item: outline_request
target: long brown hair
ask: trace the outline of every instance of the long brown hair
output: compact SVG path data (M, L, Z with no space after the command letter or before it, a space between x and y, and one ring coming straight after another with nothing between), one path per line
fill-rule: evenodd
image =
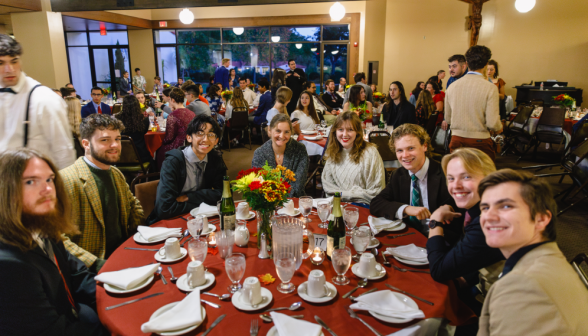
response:
M138 99L134 96L128 95L123 98L123 103L121 112L114 116L121 121L125 127L125 130L130 133L139 132L144 132L146 127L144 121L145 117L142 112L140 106Z
M248 108L248 104L245 100L244 98L243 91L239 88L241 87L235 87L233 90L233 94L230 103L233 108L241 107L245 107Z
M332 159L334 162L339 163L342 158L343 147L337 139L336 133L337 129L343 125L347 121L351 122L352 127L356 133L356 137L354 141L353 147L349 155L352 161L358 164L364 151L369 146L375 146L367 142L363 138L363 130L361 124L363 124L355 112L344 112L338 116L333 125L329 134L329 139L327 148L324 156L326 160Z
M282 111L278 111L281 113L286 114L284 115L289 115L287 111L286 104L286 102L290 101L292 97L293 93L291 89L285 86L282 86L277 90L276 95L276 102L283 104Z
M301 102L302 95L306 94L307 95L309 96L310 102L308 106L308 109L309 115L317 125L321 122L318 116L314 105L313 96L311 92L307 91L303 91L300 96L296 109L304 112L304 107Z
M280 68L275 68L273 74L271 83L271 87L273 88L277 88L285 84L286 71Z
M416 109L420 108L418 107L422 105L424 109L428 115L425 117L429 118L431 115L436 109L435 105L434 103L430 92L426 90L422 90L418 97L416 104Z
M350 88L349 97L348 101L356 107L360 104L362 103L361 98L361 90L365 90L362 85L356 84Z
M0 179L2 179L2 188L0 188L0 241L17 247L24 252L31 250L37 246L31 231L22 220L23 216L27 216L23 212L23 187L22 177L29 161L35 157L45 161L55 174L56 204L56 217L49 221L51 225L44 225L41 231L43 235L57 242L63 239L62 233L75 234L80 232L71 220L71 209L68 195L61 177L56 166L44 155L34 150L28 149L8 150L0 155Z

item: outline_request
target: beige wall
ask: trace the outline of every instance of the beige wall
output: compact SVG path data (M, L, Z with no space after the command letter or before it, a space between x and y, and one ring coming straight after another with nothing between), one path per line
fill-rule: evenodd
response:
M384 73L383 69L384 65L385 45L386 38L385 34L386 20L386 12L387 0L368 0L366 3L365 26L365 45L360 46L364 52L363 70L359 71L366 71L366 78L369 78L368 72L368 62L373 61L379 61L378 90L382 93ZM353 81L349 81L353 74L349 74L348 83L353 83Z
M145 77L147 84L147 93L152 92L154 82L153 79L156 75L154 50L153 43L153 34L151 29L142 29L138 30L128 30L129 48L131 63L131 68L132 66L130 77L134 76L134 68L141 68L141 75Z

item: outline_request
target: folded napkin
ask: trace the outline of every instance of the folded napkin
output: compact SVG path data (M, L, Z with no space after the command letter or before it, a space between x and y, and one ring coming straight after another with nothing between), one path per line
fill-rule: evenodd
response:
M202 323L203 319L201 310L200 293L200 289L195 289L174 307L156 318L145 323L141 326L141 330L145 333L158 333L179 330Z
M313 199L313 207L316 208L317 208L318 202L323 201L329 201L332 205L333 201L333 196L326 198L317 198Z
M368 216L368 222L371 229L374 235L378 234L379 233L385 229L389 229L399 225L402 224L402 220L395 220L395 221L387 219L383 217L378 217Z
M426 335L420 332L421 327L418 323L416 324L411 326L403 329L397 332L393 333L387 336L419 336Z
M155 227L141 226L136 227L138 231L143 238L149 242L153 242L172 237L180 237L182 236L181 232L181 228L175 228Z
M354 310L364 310L377 312L379 314L391 317L400 318L411 318L413 319L426 317L420 309L415 309L410 307L405 303L396 297L392 291L388 290L383 290L360 296L356 300L356 302L349 307Z
M305 139L310 140L319 141L317 140L322 140L323 138L323 137L318 135L316 136L306 136Z
M427 253L425 249L418 247L411 243L411 244L403 246L396 247L394 248L388 247L386 251L388 255L389 254L394 255L403 259L415 261L420 262L428 262Z
M211 216L218 215L218 211L216 205L212 206L205 203L201 203L199 207L199 210L197 214L200 215Z
M119 271L108 272L104 272L95 277L95 280L123 289L127 290L135 287L149 277L154 274L160 265L159 263L140 267L124 269Z
M316 324L302 320L295 319L287 315L279 313L273 312L269 312L278 331L279 336L296 336L300 335L311 336L319 336L322 332L322 327Z

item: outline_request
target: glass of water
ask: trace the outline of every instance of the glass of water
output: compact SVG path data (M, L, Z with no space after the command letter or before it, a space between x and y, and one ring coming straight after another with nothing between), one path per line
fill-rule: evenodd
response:
M197 237L192 240L188 241L188 252L189 256L192 261L199 261L203 263L207 256L208 250L208 244L206 239Z
M351 261L351 251L348 246L341 249L333 249L331 258L333 267L338 276L332 278L333 283L340 285L346 285L351 281L344 275L350 267Z
M369 243L371 239L371 233L369 227L362 226L353 232L352 239L352 243L355 250L357 254L353 256L352 261L359 262L361 254L366 250Z
M302 214L304 217L304 224L303 228L306 228L307 226L311 221L308 217L309 216L313 206L313 198L309 196L303 196L299 198L299 210Z
M328 224L327 222L331 213L331 205L329 201L319 201L317 205L317 212L322 223L318 225L319 228L326 229L328 228Z
M229 279L234 283L227 288L232 293L236 292L243 287L240 283L240 281L243 277L245 272L246 264L245 255L241 253L234 253L225 259L225 268Z
M295 286L289 281L292 279L295 269L296 263L296 259L292 253L280 253L274 258L277 274L280 279L283 282L277 286L277 290L282 293L291 293L295 290Z
M353 207L349 206L344 209L344 213L343 213L345 224L347 228L347 236L351 236L353 231L353 230L357 224L359 217L358 207Z
M203 229L204 221L205 216L201 215L196 215L198 216L190 216L188 217L187 226L190 233L194 238L198 238L200 235Z

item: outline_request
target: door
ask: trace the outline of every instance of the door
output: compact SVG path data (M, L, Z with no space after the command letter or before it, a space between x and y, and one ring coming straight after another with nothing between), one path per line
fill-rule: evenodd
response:
M129 80L132 78L129 59L129 53L128 48L124 48L115 46L110 47L91 47L91 53L90 53L92 68L92 78L93 86L97 86L103 88L112 88L114 91L119 91L119 82L126 70L130 73ZM118 92L116 96L120 96Z

